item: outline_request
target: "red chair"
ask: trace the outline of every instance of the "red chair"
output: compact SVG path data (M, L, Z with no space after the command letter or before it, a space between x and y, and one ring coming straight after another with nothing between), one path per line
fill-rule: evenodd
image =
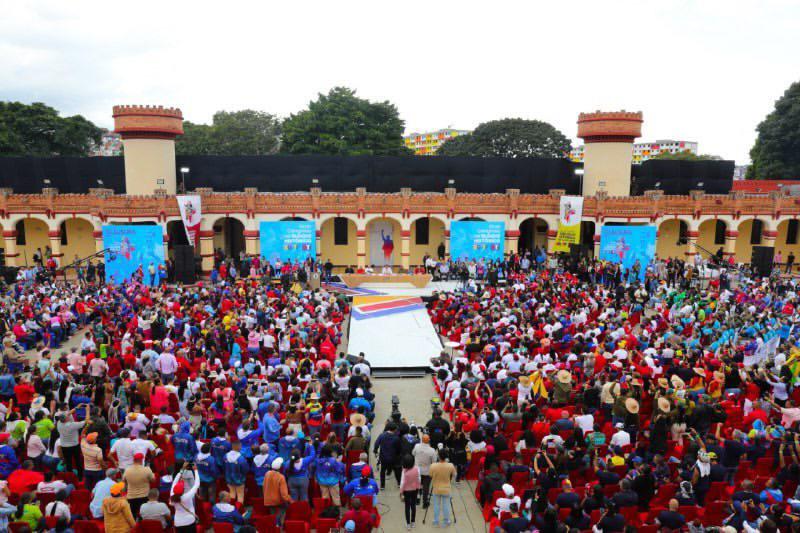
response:
M757 460L755 467L755 472L758 477L763 477L761 476L769 477L775 469L773 466L774 462L773 457L762 457Z
M51 529L55 528L58 522L59 518L58 516L45 516L45 523L48 530Z
M215 533L234 533L234 529L233 524L225 522L221 523L217 522L213 522L213 528Z
M250 497L247 501L252 508L252 512L253 516L263 516L268 514L267 510L262 497Z
M134 533L162 533L164 529L160 520L143 520L138 523L134 529Z
M78 489L84 489L84 483L78 479L77 475L70 471L66 471L64 472L60 472L55 475L55 479L63 481L67 484L71 484Z
M303 521L295 520L290 521L286 521L284 525L284 533L310 533L310 527L308 523Z
M465 476L467 480L477 480L482 466L482 461L486 455L486 451L477 451L472 454L468 469Z
M332 518L321 518L323 519L318 519L317 523L316 528L317 533L329 533L330 530L337 527L337 520Z
M698 513L698 508L695 506L679 506L678 512L683 515L687 523L693 521L697 517Z
M374 501L373 496L362 495L357 497L361 502L361 508L365 511L369 512L373 512L375 508L374 507Z
M70 513L74 516L90 517L89 505L90 505L92 498L91 492L85 489L75 489L70 495L68 499L68 503L70 507Z
M261 516L255 516L251 517L251 524L255 527L258 532L262 533L279 533L280 530L276 523L275 515L263 515Z
M706 501L704 508L704 514L701 521L705 525L709 526L721 524L723 519L729 514L727 507L728 503L725 501Z
M36 499L39 503L40 508L43 514L45 513L46 507L51 502L55 501L55 493L52 492L48 493L44 493L36 492Z
M309 520L312 514L311 512L311 508L308 501L297 501L291 503L287 508L285 520L288 521L298 521Z
M76 520L73 524L73 528L76 533L104 533L104 528L102 523L90 520Z
M639 527L638 526L637 532L640 533L658 533L659 529L660 526L653 524L649 524L647 525L643 525Z
M10 522L8 525L10 533L17 533L30 530L30 524L27 522L22 522L16 521L18 522Z

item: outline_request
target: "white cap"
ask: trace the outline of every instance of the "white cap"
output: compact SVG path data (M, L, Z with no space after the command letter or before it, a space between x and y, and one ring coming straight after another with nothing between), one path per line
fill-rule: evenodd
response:
M271 465L271 466L273 470L280 470L283 464L283 460L281 457L277 457L279 458L274 459Z
M364 392L362 388L357 388L356 390L356 394L359 396L363 396L364 394Z

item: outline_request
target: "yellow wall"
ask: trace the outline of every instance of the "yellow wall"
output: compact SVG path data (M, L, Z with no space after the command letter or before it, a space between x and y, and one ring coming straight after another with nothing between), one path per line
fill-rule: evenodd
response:
M680 259L685 259L686 246L681 246L677 245L680 233L680 221L676 219L664 221L659 227L658 232L656 252L659 259L673 258Z
M604 190L611 196L628 196L630 192L632 153L632 143L610 143L586 143L585 148L584 164L583 191L584 195L593 195L599 190ZM599 188L599 181L605 181L605 187Z
M93 227L91 223L83 219L76 218L66 220L62 230L66 229L67 240L67 244L62 246L63 259L62 264L69 264L75 262L76 258L81 259L95 253L96 249L95 240L93 234Z
M752 220L747 220L739 225L737 230L738 234L735 246L735 261L743 263L749 263L752 257L752 246L751 242Z
M715 244L716 226L716 220L710 220L702 223L699 227L698 245L715 254L719 248L723 248L724 252L724 241L719 244ZM701 250L699 250L704 259L708 258L707 254Z
M434 218L430 218L429 227L429 245L420 245L416 244L416 220L411 224L410 251L410 265L421 265L423 256L427 254L437 259L437 250L440 244L444 243L445 238L444 233L445 228L444 223L439 220Z
M775 242L776 254L779 250L783 256L783 260L785 263L790 251L795 253L795 264L797 264L800 257L800 244L791 244L793 245L786 244L786 239L789 222L788 221L784 221L779 224L777 231L777 236ZM799 237L798 241L800 241Z
M357 229L354 221L348 220L348 245L334 245L334 219L328 219L322 225L320 229L321 233L320 242L320 259L323 264L329 260L338 267L336 271L343 271L347 265L351 265L355 266L357 262Z
M37 219L27 218L23 221L25 229L26 244L23 246L17 246L19 256L17 265L26 266L33 265L33 254L40 247L44 255L47 247L51 244L48 235L48 227L45 222Z
M176 169L174 141L161 139L128 139L123 141L126 185L126 194L131 195L150 195L157 189L166 189L168 194L176 194ZM158 179L164 179L163 185L158 183Z

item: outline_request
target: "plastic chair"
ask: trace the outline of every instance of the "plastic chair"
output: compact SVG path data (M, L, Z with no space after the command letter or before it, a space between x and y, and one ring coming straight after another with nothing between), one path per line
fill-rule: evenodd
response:
M162 533L164 529L160 520L143 520L138 523L134 529L134 533Z
M36 495L36 499L39 503L40 509L44 515L46 507L51 502L55 501L55 493L51 492L47 493L43 493L37 492Z
M293 520L291 521L286 521L284 525L284 533L310 533L310 527L308 523L303 521L297 520Z
M312 514L310 505L308 501L297 501L291 503L287 508L285 520L287 521L300 521L309 520Z
M337 527L337 520L333 518L322 518L318 519L316 529L317 533L329 533L330 530Z
M45 516L45 522L47 529L51 529L55 528L58 522L59 518L58 516Z
M275 515L261 515L259 516L252 516L250 520L251 523L259 533L279 533L280 530L275 521Z
M104 529L101 523L95 521L89 520L76 520L73 524L73 528L76 533L104 533Z
M75 489L70 495L67 501L70 507L70 511L74 517L75 516L90 517L89 506L91 502L92 498L91 492L85 489Z
M221 523L219 522L213 522L213 529L215 533L234 533L234 529L233 524L225 522Z
M15 533L19 532L26 531L26 528L30 529L30 525L26 522L16 521L18 522L10 522L8 525L10 533Z

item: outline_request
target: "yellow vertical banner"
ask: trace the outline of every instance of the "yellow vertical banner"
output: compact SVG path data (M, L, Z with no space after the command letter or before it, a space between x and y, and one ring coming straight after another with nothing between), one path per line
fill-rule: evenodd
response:
M580 236L583 202L583 196L560 196L559 225L554 246L554 252L570 252L570 244L580 244Z

